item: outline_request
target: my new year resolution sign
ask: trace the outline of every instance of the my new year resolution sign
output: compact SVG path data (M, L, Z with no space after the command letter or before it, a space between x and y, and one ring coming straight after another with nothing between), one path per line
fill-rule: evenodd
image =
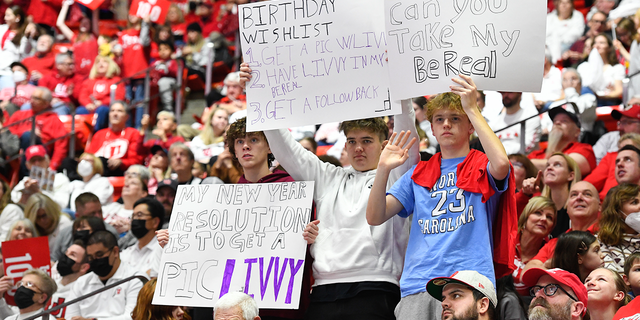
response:
M226 184L179 186L169 226L170 239L163 252L153 304L201 307L211 307L220 297L229 292L244 292L253 296L260 308L289 309L298 308L299 304L307 244L302 235L304 229L310 220L314 182L284 182L263 184Z

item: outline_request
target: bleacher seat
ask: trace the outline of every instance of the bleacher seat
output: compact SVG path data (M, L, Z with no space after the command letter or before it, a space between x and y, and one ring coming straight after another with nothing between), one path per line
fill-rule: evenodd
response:
M124 177L108 177L109 180L114 189L113 198L114 201L116 201L120 198L123 186L124 186Z

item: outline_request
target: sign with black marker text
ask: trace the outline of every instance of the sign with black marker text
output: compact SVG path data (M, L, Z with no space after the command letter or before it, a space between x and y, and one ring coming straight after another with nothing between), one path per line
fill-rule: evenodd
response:
M163 252L153 304L210 307L225 293L240 291L252 295L260 308L285 309L298 309L307 247L302 234L312 215L313 182L283 182L263 184L223 184L184 186L178 187L169 228L170 239Z

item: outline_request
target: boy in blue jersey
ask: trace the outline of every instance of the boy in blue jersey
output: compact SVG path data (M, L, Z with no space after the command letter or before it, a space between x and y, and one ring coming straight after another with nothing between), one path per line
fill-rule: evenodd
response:
M457 85L451 87L451 92L438 95L428 104L427 117L442 151L427 161L423 161L403 175L385 195L385 188L390 171L405 162L412 144L402 131L399 135L394 134L380 156L378 168L367 206L367 219L370 225L378 225L397 215L404 217L414 214L400 285L402 298L395 311L396 319L432 319L440 317L442 310L441 304L427 293L425 285L432 278L448 276L458 270L471 268L495 282L492 228L500 228L495 224L501 194L510 186L507 180L510 170L509 160L503 145L487 124L476 104L476 87L470 77L461 75L453 80ZM469 148L469 138L475 130L487 155Z

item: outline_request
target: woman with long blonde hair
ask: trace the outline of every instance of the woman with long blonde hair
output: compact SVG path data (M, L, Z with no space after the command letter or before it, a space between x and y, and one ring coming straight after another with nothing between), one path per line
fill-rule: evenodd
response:
M49 241L50 253L53 249L56 241L60 234L60 230L64 229L72 225L71 221L67 214L61 212L59 205L57 204L47 196L41 193L35 193L29 197L25 206L25 217L33 223L40 236L48 236Z
M206 116L202 132L191 141L190 148L194 154L194 157L197 162L204 163L209 163L210 158L218 155L224 151L224 134L229 123L229 113L224 109L218 107Z

